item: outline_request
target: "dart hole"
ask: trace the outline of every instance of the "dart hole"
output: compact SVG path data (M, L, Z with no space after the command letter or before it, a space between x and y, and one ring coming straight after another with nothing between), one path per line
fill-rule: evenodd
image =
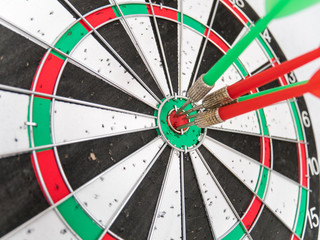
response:
M177 110L173 109L168 113L167 118L167 123L170 128L173 132L178 134L181 135L185 134L189 129L189 127L187 128L181 129L183 130L178 130L177 128L182 125L189 123L189 121L186 117L186 115L175 115L176 111Z

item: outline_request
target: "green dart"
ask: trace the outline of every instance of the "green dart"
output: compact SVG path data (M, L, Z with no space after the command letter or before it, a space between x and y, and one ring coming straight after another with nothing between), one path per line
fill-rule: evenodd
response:
M261 19L257 22L255 26L251 28L247 34L232 48L205 74L201 75L191 87L187 93L188 101L175 113L177 114L181 113L186 106L191 102L196 102L202 99L213 87L215 83L221 76L233 63L241 54L261 32L265 30L267 26L273 19L282 17L287 16L312 5L320 1L320 0L304 0L306 1L298 0L266 0L266 4L267 14Z

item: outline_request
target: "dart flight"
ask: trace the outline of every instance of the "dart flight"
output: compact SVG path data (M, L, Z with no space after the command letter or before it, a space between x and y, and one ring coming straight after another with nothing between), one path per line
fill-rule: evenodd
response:
M319 2L319 0L291 0L286 8L283 9L276 17L278 18L287 16L296 12L302 10ZM266 11L269 12L279 1L280 0L266 0Z

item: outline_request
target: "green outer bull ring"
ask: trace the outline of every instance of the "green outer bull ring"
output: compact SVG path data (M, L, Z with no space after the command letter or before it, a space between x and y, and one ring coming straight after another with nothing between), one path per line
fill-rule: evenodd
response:
M185 133L181 135L173 131L169 126L167 122L167 116L175 107L180 108L187 100L187 98L182 96L171 96L163 99L159 106L158 110L155 111L156 120L156 124L158 127L157 131L159 135L161 135L164 140L172 147L181 152L185 152L186 153L196 149L201 145L205 137L207 132L206 128L202 129L194 125L189 127ZM192 109L190 108L194 107L190 104L184 109L187 110Z

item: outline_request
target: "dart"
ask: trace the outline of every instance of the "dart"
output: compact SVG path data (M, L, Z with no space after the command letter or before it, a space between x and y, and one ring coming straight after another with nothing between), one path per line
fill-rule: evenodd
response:
M291 0L267 0L266 3L267 14L261 19L257 22L255 26L251 28L249 32L232 48L205 74L201 75L191 87L187 93L187 97L189 98L188 105L191 102L196 102L202 99L213 87L215 83L228 68L241 54L250 44L267 26L273 19L286 16L292 14L320 1L318 0L305 1ZM186 103L175 114L180 114L187 105Z
M240 98L238 103L236 103L218 108L213 109L190 116L189 118L194 118L194 121L184 125L178 127L178 129L185 128L194 125L203 128L226 121L226 120L248 112L262 108L284 100L303 95L305 93L309 92L316 96L316 97L320 98L320 70L318 70L312 77L309 81L301 82L286 86L276 88L272 89L259 93L253 94L250 96L245 96Z
M301 66L306 64L320 57L320 47L316 49L297 57L293 59L282 63L272 68L266 70L248 78L238 82L232 85L225 87L210 94L206 96L203 100L202 104L195 107L182 113L184 115L191 113L202 108L211 109L209 108L220 107L230 103L239 97L249 92L254 89L266 84L283 75L288 73Z

